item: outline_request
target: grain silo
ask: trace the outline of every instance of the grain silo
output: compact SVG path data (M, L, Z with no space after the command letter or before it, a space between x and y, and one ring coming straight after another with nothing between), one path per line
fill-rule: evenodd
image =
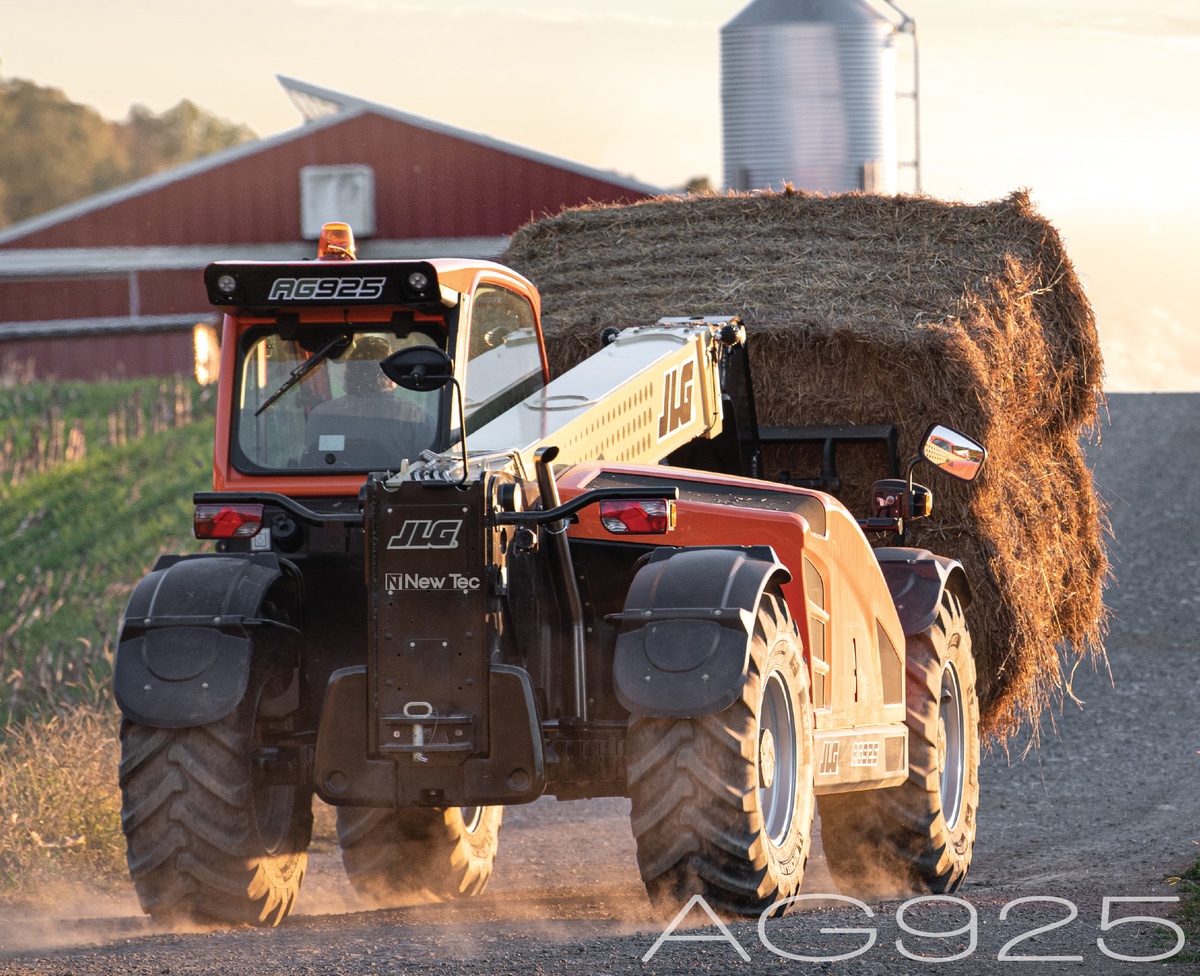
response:
M798 189L829 193L862 189L891 194L897 190L895 25L864 0L754 0L721 30L723 132L725 187L735 189L780 188L786 180Z

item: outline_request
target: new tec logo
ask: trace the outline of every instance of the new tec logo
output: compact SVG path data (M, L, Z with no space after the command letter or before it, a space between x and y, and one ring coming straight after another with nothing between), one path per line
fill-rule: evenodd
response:
M331 278L306 277L302 278L281 278L274 281L267 301L306 300L326 300L349 299L365 300L381 298L387 278L381 277L353 277Z
M427 576L406 573L404 574L385 574L385 587L388 592L399 591L457 591L466 592L478 590L481 585L480 577L469 577L459 574L452 573L445 576Z
M391 537L387 549L411 550L416 549L453 549L458 547L458 536L463 524L462 520L408 520L402 524L399 531Z

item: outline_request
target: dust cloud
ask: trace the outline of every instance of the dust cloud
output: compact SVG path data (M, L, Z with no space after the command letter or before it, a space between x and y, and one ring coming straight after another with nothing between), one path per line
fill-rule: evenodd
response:
M143 917L134 894L96 890L81 886L61 886L38 893L39 905L0 906L0 952L60 948L101 943L118 938L147 934L153 931L150 922Z

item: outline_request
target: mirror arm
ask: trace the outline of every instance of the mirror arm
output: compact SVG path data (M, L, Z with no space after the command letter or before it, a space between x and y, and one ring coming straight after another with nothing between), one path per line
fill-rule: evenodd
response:
M919 453L910 459L907 464L905 496L902 503L901 512L909 512L913 510L913 495L914 473L916 466L924 459ZM904 544L906 537L905 520L903 514L896 521L897 540L900 545Z
M464 486L467 481L469 469L469 459L466 441L466 420L462 387L456 378L451 375L449 382L454 386L458 401L463 470L462 475L458 483L458 487Z

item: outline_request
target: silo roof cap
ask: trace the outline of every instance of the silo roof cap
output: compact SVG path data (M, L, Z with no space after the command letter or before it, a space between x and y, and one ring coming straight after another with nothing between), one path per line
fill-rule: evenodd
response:
M721 29L794 23L892 23L889 19L875 9L865 0L754 0Z

